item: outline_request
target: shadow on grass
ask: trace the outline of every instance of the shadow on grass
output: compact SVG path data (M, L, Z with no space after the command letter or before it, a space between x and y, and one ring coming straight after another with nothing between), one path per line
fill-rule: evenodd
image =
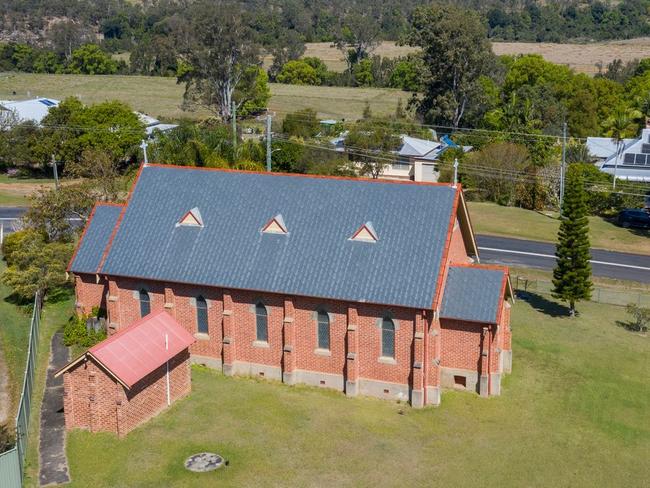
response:
M617 217L607 217L601 216L600 218L605 222L611 225L619 228L624 231L628 232L630 234L641 237L645 237L650 238L650 229L636 228L630 227L626 228L618 225L617 221Z
M616 325L629 331L645 335L648 329L640 326L637 323L629 321L623 321L617 320Z
M527 302L536 310L552 317L562 317L560 316L569 317L569 308L566 306L551 300L539 294L528 292L518 292L517 297Z

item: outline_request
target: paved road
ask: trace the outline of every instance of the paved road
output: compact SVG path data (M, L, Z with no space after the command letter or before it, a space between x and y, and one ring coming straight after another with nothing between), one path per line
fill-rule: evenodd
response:
M514 266L553 269L555 262L555 244L492 236L478 235L477 240L482 263L496 263ZM593 275L626 280L650 283L650 256L591 249Z
M482 263L496 263L515 266L545 269L552 269L555 261L555 245L551 243L524 240L509 238L478 235L477 239ZM650 283L650 256L591 249L593 275L611 278ZM0 222L5 223L5 232L9 232L12 221L24 213L25 208L0 207Z

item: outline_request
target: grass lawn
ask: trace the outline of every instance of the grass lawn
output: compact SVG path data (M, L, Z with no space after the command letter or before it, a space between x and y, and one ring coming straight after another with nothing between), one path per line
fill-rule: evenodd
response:
M37 96L46 96L61 100L74 95L87 104L116 99L127 103L136 110L164 119L197 118L209 116L208 112L204 110L189 112L181 110L184 86L177 84L175 78L113 75L108 76L64 75L13 73L0 74L0 99L19 99ZM287 113L301 108L310 107L314 109L324 118L353 119L362 117L366 101L370 104L372 112L377 115L385 115L394 113L399 97L406 104L410 94L398 90L388 89L301 86L292 85L270 84L272 96L269 105L271 110L277 112L278 117L283 118Z
M231 378L199 367L193 369L193 394L122 440L112 435L74 431L68 435L68 453L73 487L192 486L413 486L594 486L646 486L648 476L650 379L646 373L650 338L626 331L614 322L627 319L624 309L591 303L579 305L582 315L574 320L556 315L563 310L539 296L531 303L520 301L514 307L514 373L506 378L501 398L483 399L468 393L445 391L441 407L416 410L391 402L365 398L350 399L336 392L307 387L294 387L246 378ZM188 455L205 450L220 453L230 460L230 466L220 471L201 475L185 472L181 464Z
M520 208L500 206L494 203L482 202L468 202L472 223L476 233L505 236L542 241L555 242L559 225L556 213L545 214ZM636 229L623 229L600 217L591 216L590 221L590 238L592 247L610 250L643 254L650 254L650 232Z

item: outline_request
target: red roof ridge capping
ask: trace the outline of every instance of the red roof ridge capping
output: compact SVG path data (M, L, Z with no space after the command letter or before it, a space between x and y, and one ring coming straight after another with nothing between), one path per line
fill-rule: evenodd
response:
M196 339L172 317L166 311L162 310L150 314L140 319L131 325L92 347L80 357L76 359L57 372L56 376L60 375L87 355L94 359L126 388L130 389L138 382L194 343Z
M172 169L194 170L229 173L254 174L272 176L318 179L369 182L382 184L427 186L448 187L453 188L453 183L437 182L419 182L407 180L393 180L362 177L337 176L278 172L257 171L251 170L243 170L228 168L216 168L155 163L147 163L144 167L174 168ZM460 188L462 184L458 183L456 186Z
M106 206L123 207L125 204L110 202L104 202L96 201L94 204L79 240L71 258L70 259L66 268L66 272L69 272L73 262L77 255L80 248L81 248L82 242L91 223L94 216L95 212L98 207Z
M494 264L472 263L454 263L449 265L452 267L460 267L473 268L484 269L488 270L501 271L509 275L509 269L507 266Z

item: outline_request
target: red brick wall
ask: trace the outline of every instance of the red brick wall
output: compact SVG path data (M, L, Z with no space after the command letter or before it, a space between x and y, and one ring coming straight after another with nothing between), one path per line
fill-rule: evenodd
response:
M93 307L97 306L106 309L106 292L107 290L106 281L102 278L98 284L96 281L96 276L91 274L80 274L75 276L75 284L76 310L78 314L90 314Z
M209 335L197 335L197 341L190 349L191 354L210 358L226 364L249 363L262 365L287 372L298 370L337 375L407 385L415 378L420 389L422 375L427 386L440 385L440 366L478 370L482 324L431 320L431 316L421 317L424 349L420 349L414 331L418 310L269 294L170 283L148 282L123 278L109 280L109 319L117 327L126 327L141 317L137 290L144 287L149 291L152 312L164 308L192 334L197 334L195 298L200 295L208 301ZM381 331L378 325L385 313L389 313L396 321L395 363L390 365L379 360L381 353ZM315 313L321 307L330 314L330 355L317 354L317 329ZM268 344L263 347L255 343L256 335L254 305L259 299L266 305L268 316ZM357 359L346 362L350 334L357 336L351 344L358 344ZM495 339L505 345L510 341L503 326L501 336ZM413 366L414 361L422 364L422 371L417 371ZM461 252L459 247L450 258L457 259ZM292 345L291 352L283 351L286 344ZM349 324L358 328L353 332L348 331ZM224 344L224 336L228 336L231 344ZM510 315L503 313L503 322ZM459 229L455 235L461 238ZM229 315L224 317L224 309Z
M464 241L458 220L457 220L453 230L448 256L448 262L454 264L467 264L470 260L465 247Z
M130 390L126 389L103 370L100 366L91 359L79 363L64 373L64 406L66 429L81 428L94 432L105 431L124 435L145 421L151 418L167 407L166 390L166 365L162 366L144 378ZM170 396L172 402L188 394L191 390L189 352L185 350L170 361Z
M441 319L441 367L457 368L478 371L481 349L481 337L483 324L447 319Z

